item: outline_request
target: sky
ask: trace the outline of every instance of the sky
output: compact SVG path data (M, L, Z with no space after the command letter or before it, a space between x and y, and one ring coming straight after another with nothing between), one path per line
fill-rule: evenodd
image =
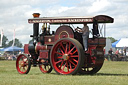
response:
M31 41L30 35L32 35L33 27L32 27L33 25L28 23L28 19L31 18L33 18L32 14L35 13L39 13L41 14L40 17L45 17L64 16L91 16L102 15L106 15L110 16L114 18L114 23L108 24L106 26L106 37L112 37L116 39L124 38L128 37L128 0L1 0L0 3L0 12L1 10L0 17L0 32L3 28L3 32L6 37L10 40L14 39L13 38L13 32L15 28L15 38L17 38L21 41L20 42L24 44L29 42L30 39Z

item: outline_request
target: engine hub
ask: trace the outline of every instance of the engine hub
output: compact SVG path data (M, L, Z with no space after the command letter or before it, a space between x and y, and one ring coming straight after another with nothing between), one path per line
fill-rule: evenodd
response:
M69 58L68 54L64 54L63 57L64 60L68 60Z

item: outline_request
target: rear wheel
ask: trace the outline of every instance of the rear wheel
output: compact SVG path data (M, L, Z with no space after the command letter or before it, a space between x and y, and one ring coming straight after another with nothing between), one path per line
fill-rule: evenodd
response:
M16 63L16 67L17 71L21 74L27 74L30 70L31 66L31 62L29 57L25 54L20 54L17 58Z
M104 59L99 59L99 60L94 57L92 59L91 57L92 63L90 63L84 64L84 65L79 72L81 74L94 74L98 72L101 68L104 62ZM88 61L86 62L90 61L90 59L88 60L87 58Z
M81 69L84 59L84 53L83 48L80 43L76 40L71 38L63 38L61 39L55 43L51 51L50 61L52 66L57 73L62 74L75 74Z
M39 67L42 73L50 73L52 70L52 66L51 66L49 62L48 64L48 60L40 59L39 62Z

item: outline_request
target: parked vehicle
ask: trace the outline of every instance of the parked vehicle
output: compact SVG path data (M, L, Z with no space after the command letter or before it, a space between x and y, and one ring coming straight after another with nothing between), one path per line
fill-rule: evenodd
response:
M103 64L104 60L104 53L103 48L105 47L106 43L106 38L103 36L94 37L95 32L95 28L92 29L92 35L93 37L88 39L88 49L86 52L84 49L82 35L83 34L75 30L80 30L78 29L73 29L71 26L71 25L76 24L84 24L84 23L93 25L103 23L113 23L114 19L109 16L104 15L100 15L91 17L39 17L40 14L39 13L35 13L33 14L34 18L28 19L28 23L34 24L33 25L33 33L31 36L33 39L33 43L31 44L25 44L24 49L24 54L21 54L17 57L16 66L17 71L21 74L27 74L29 71L31 67L31 65L35 66L39 65L40 70L44 73L49 73L52 71L52 67L54 69L56 73L61 74L78 74L76 73L85 74L94 74L98 72L101 68ZM54 32L50 33L50 26L46 26L48 25L46 24L55 25L53 24L60 25L56 30L56 32L52 31ZM40 24L43 23L42 29L42 33L40 35L39 32L39 24Z

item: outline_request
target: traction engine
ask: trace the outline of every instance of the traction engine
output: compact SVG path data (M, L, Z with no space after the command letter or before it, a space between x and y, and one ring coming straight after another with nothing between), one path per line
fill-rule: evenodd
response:
M39 13L35 13L33 14L34 18L30 19L28 19L28 23L32 23L33 25L33 34L29 36L32 37L32 42L24 45L24 53L19 55L17 58L16 63L16 67L17 71L21 74L27 74L30 70L31 66L35 67L39 66L39 69L44 73L49 73L54 69L56 73L61 74L71 74L73 75L78 73L81 74L94 74L98 72L101 68L104 62L104 52L103 50L106 44L106 38L100 35L99 37L100 32L97 27L94 27L100 23L113 23L114 19L108 16L104 15L100 15L92 17L39 17L40 15ZM76 24L85 24L83 23L91 24L93 25L92 32L92 38L89 38L88 41L88 50L86 51L84 51L84 47L83 42L82 33L78 31L81 28L77 28L73 29L71 26L71 25ZM59 25L57 24L61 25L54 31L50 32L50 25L55 25L53 24ZM40 23L43 23L42 30L41 28L42 32L40 33L39 33ZM49 23L49 27L48 25Z

